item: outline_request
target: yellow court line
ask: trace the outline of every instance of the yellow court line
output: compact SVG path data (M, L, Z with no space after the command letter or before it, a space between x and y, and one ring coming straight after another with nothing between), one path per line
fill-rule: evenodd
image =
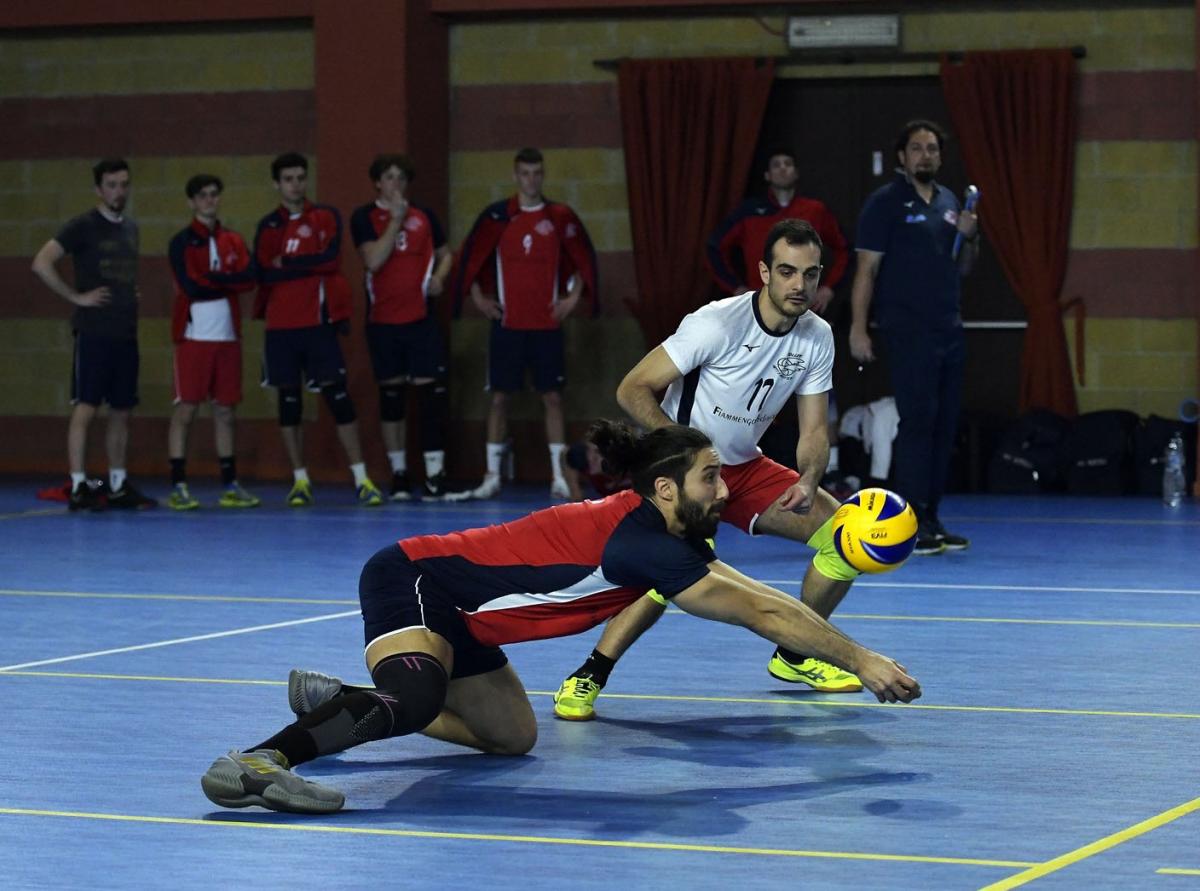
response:
M4 513L0 514L0 520L18 519L28 517L43 516L61 514L65 513L65 504L62 507L37 509L26 511L11 513Z
M57 598L204 602L232 602L317 605L357 605L357 599L332 599L285 597L262 597L231 595L144 594L41 591L18 589L0 589L0 596L39 596ZM1144 622L1127 620L1037 619L1002 617L967 617L878 614L837 613L838 620L934 622L1081 626L1200 629L1200 623ZM667 615L686 615L683 610L669 609Z
M1124 711L984 706L964 706L921 704L887 704L862 700L854 701L840 701L824 699L766 698L606 693L605 699L771 705L902 709L911 710L996 713L1041 714L1077 716L1189 719L1200 720L1200 714L1184 713L1134 712ZM0 677L13 676L211 684L285 686L287 681L116 674L22 670L0 670ZM556 691L526 690L529 696L554 696Z
M89 592L45 591L14 589L0 589L0 595L9 596L39 596L57 598L108 599L167 601L231 602L307 604L305 605L358 605L358 599L328 599L306 598L263 597L232 595L144 594Z
M1042 863L1001 881L986 886L980 891L1005 891L1022 885L1055 872L1149 832L1194 811L1200 810L1200 797L1191 800L1108 836Z
M290 831L413 838L543 844L630 849L835 859L997 867L1008 868L1034 866L1032 862L970 858L762 848L577 838L387 829L320 824L280 823L237 820L217 820L12 808L0 808L0 815L71 818L141 823L200 826L215 826Z
M1156 870L1156 874L1171 875L1200 876L1200 869L1170 868L1161 868Z

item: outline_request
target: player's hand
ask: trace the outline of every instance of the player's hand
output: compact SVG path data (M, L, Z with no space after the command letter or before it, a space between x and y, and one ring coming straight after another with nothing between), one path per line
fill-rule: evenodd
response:
M433 297L440 296L444 291L444 282L436 276L431 276L427 286L427 295Z
M403 219L406 214L409 207L409 202L402 196L397 196L387 203L389 211L393 218L399 221Z
M879 702L898 702L907 703L921 697L920 684L908 674L904 666L885 656L868 650L858 665L854 666L854 671L863 683L876 697Z
M574 310L579 300L579 294L572 297L568 297L555 303L552 308L552 315L555 321L561 322L569 316Z
M810 302L810 308L819 315L824 315L828 307L834 296L833 290L829 286L822 285L818 287L814 296Z
M802 479L788 488L780 497L777 503L781 510L789 511L801 514L807 514L813 505L814 486Z
M498 300L486 298L480 294L472 292L472 299L476 307L487 319L498 320L502 317L502 311Z
M870 336L865 330L852 327L849 336L850 351L855 360L859 362L870 362L876 360Z
M963 210L958 214L957 228L963 235L965 239L974 239L978 231L978 217L976 213L972 211Z
M72 302L79 306L86 307L98 307L106 305L110 302L111 291L107 286L102 286L76 295Z

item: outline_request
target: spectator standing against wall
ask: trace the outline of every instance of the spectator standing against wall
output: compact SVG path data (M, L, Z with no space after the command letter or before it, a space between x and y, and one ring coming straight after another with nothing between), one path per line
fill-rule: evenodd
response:
M341 217L334 207L311 203L307 198L307 158L295 152L278 156L271 164L271 173L282 203L261 220L256 231L254 250L260 284L254 315L265 319L264 365L266 385L277 388L281 434L293 468L294 484L287 497L287 505L301 508L313 504L313 492L304 461L302 431L302 386L319 390L329 407L354 480L358 502L366 507L382 505L383 496L366 474L357 427L355 408L347 390L345 363L336 335L348 332L351 303L350 286L340 271Z
M127 478L126 465L129 417L138 400L139 356L137 334L138 312L137 274L140 235L136 223L124 214L131 187L130 168L123 159L104 159L93 167L94 188L99 201L95 208L68 221L57 234L40 248L31 264L35 274L52 291L75 306L71 322L74 339L71 399L73 404L68 430L68 449L71 485L69 510L144 509L157 504L137 490ZM109 473L107 485L89 486L86 477L86 447L90 424L100 406L107 402L109 407L106 438ZM75 287L66 283L56 266L68 254L73 259Z
M224 182L215 175L201 173L190 178L184 188L194 219L169 242L168 255L176 287L172 321L175 403L168 434L168 451L172 488L167 503L174 510L193 510L200 506L187 485L186 458L188 435L200 403L211 400L216 450L223 488L218 504L224 508L250 508L259 506L260 500L240 486L236 466L234 423L235 409L242 399L241 315L238 294L254 289L256 277L244 239L238 233L223 226L218 218Z
M517 194L487 207L477 219L462 248L454 283L456 312L466 292L492 324L489 339L488 386L491 396L487 424L486 475L473 494L476 498L493 498L501 489L501 467L506 448L508 395L523 389L527 368L542 399L552 475L551 498L568 499L571 493L562 472L562 455L566 449L562 397L566 376L563 322L576 308L585 290L596 306L596 269L594 249L581 220L568 205L547 200L542 192L545 173L543 155L537 148L522 148L513 159Z
M913 120L902 129L894 146L899 165L893 180L870 195L860 215L856 243L858 262L852 293L851 353L859 363L876 358L867 322L873 317L885 348L900 422L893 455L895 487L915 508L920 524L915 554L928 554L968 547L968 539L946 530L937 513L945 487L959 416L965 357L965 341L960 310L960 277L971 269L978 252L978 222L975 213L961 210L955 194L934 179L942 163L945 136L939 125L927 120ZM952 255L957 234L965 236L958 258Z

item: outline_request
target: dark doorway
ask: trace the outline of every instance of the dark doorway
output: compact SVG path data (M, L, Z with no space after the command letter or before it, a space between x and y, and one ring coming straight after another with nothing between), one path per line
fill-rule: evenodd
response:
M747 190L749 195L763 192L762 174L768 153L775 146L790 146L796 153L801 172L800 192L823 201L835 215L853 247L858 214L869 194L890 180L896 165L892 146L896 134L910 118L926 117L948 127L949 117L937 76L885 78L779 79L773 86ZM964 413L1015 418L1023 327L1001 327L995 323L1024 323L1026 312L1012 291L985 238L978 264L964 283L963 316L968 325L968 360L964 393ZM839 405L845 408L889 395L890 387L883 359L860 370L849 354L850 295L854 262L852 250L850 270L836 289L837 299L831 319L837 339L838 360L835 369L835 392ZM952 132L938 180L961 196L968 180ZM987 196L982 196L981 211L986 214Z

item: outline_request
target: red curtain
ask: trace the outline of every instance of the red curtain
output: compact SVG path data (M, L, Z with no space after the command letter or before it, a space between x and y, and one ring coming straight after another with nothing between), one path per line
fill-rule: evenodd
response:
M1021 364L1019 403L1022 410L1039 407L1072 417L1078 412L1062 320L1060 297L1067 259L1072 202L1077 110L1074 78L1075 62L1069 49L970 52L958 63L943 59L940 70L943 90L968 174L981 191L980 216L983 232L996 251L1009 282L1027 310L1028 321Z
M625 302L640 324L648 346L656 345L674 331L684 315L709 301L714 287L704 265L704 243L724 215L741 199L774 75L772 60L715 58L699 59L621 61L618 72L619 97L638 296Z

